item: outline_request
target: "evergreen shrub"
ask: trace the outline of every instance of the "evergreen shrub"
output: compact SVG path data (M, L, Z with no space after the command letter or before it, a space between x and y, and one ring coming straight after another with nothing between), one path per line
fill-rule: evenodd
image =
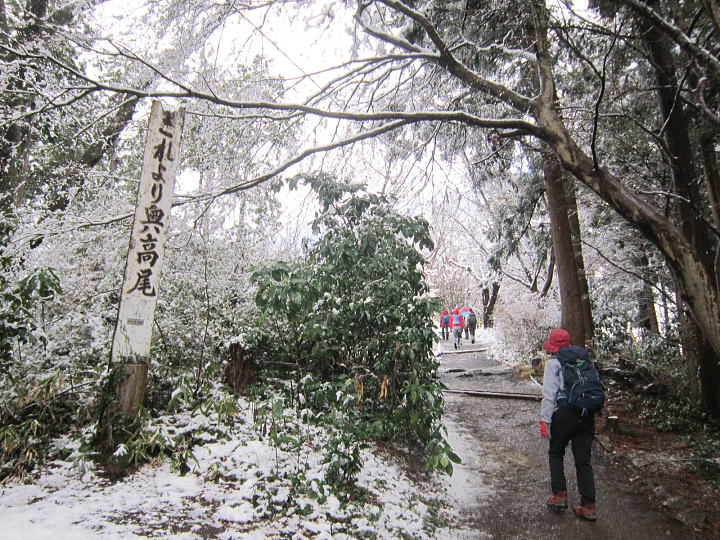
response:
M296 177L294 183L304 180L318 195L321 207L313 223L314 241L308 244L305 258L296 262L276 262L257 271L252 278L258 288L256 302L262 313L256 330L245 337L259 359L264 380L280 381L298 405L315 411L314 419L336 433L327 449L329 479L340 485L349 485L358 469L358 448L367 440L399 441L426 458L427 466L452 472L452 461L459 461L441 434L441 420L443 401L441 384L432 376L438 366L432 351L436 338L431 320L439 305L437 299L429 297L423 274L424 260L420 250L433 248L426 220L399 215L385 198L364 192L357 185L341 184L326 175Z

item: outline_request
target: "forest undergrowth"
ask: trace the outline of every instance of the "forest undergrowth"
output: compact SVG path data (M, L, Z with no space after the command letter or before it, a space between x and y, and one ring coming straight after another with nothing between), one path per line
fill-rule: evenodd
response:
M208 438L230 438L239 412L237 397L221 390L230 343L250 359L250 376L241 389L252 408L252 425L280 451L292 452L307 442L291 419L321 429L326 437L314 437L324 456L324 482L339 498L355 496L355 481L362 467L362 454L373 442L390 443L422 460L427 468L452 472L452 463L459 460L442 436L442 397L440 384L431 376L438 365L433 355L435 338L431 318L438 302L428 295L422 272L423 256L418 250L432 247L427 221L397 215L382 197L364 193L359 187L340 183L322 174L298 178L317 192L322 207L313 226L318 238L301 261L276 262L256 270L252 278L260 317L201 364L195 360L184 365L163 355L163 348L156 347L145 404L138 417L119 433L112 455L101 457L107 474L119 478L143 464L167 457L181 474L192 469L196 449ZM52 458L67 458L68 451L52 445L59 438L73 433L79 447L72 452L74 462L88 462L101 459L92 441L97 424L98 385L107 375L102 367L73 372L77 378L66 376L61 369L44 371L39 365L32 376L11 378L14 369L20 375L22 366L18 361L5 375L7 399L3 401L0 455L2 481L31 476ZM177 414L198 414L219 418L215 425L205 425L201 432L168 426L166 420Z
M629 469L628 481L667 513L704 536L717 537L720 533L720 425L707 421L705 413L696 405L673 396L646 396L634 389L611 383L607 408L597 425L599 441L621 464ZM611 432L606 428L608 416L617 416L619 420L617 431Z

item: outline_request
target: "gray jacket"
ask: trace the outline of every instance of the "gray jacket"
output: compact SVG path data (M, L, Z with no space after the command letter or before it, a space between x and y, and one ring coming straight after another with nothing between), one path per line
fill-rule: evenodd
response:
M557 392L563 388L564 383L560 361L553 355L548 361L545 366L543 380L542 397L540 413L540 420L550 425L552 416L557 408L556 403Z

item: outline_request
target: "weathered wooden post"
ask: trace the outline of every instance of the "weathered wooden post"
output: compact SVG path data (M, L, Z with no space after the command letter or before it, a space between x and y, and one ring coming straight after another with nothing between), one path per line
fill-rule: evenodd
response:
M176 110L164 110L160 101L154 101L151 110L135 213L124 276L117 321L113 337L109 380L100 403L101 415L98 433L98 443L107 451L113 447L112 424L119 420L126 421L134 419L143 401L146 384L153 323L170 214L185 111L182 107Z
M619 416L607 416L604 431L610 433L619 433Z

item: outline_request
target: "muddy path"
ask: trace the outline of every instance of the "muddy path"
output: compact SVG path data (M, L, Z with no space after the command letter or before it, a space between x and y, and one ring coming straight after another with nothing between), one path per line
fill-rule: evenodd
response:
M445 392L445 419L448 439L463 462L447 482L453 521L438 537L446 538L551 539L622 539L701 538L690 529L669 517L638 491L631 471L613 459L612 454L596 442L592 448L597 491L598 521L593 523L579 519L569 510L562 514L549 511L544 503L550 492L546 440L539 437L537 426L540 401L479 397ZM482 352L455 354L450 342L441 342L442 354L439 376L448 389L505 392L540 393L539 386L518 379L510 370L497 365ZM571 451L568 447L565 461L570 504L579 504ZM465 343L460 350L479 349L483 346Z

